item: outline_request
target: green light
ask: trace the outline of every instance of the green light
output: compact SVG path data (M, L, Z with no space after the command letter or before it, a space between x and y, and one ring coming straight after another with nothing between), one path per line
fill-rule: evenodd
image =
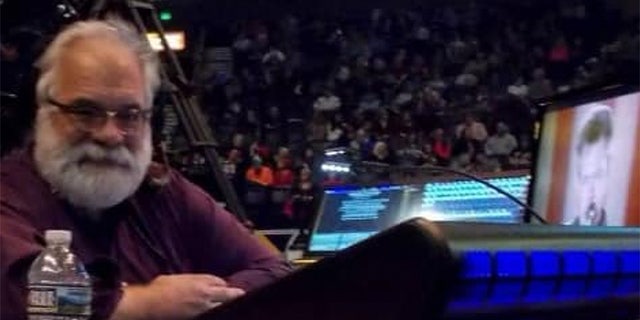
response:
M169 11L168 11L164 10L166 11L161 11L159 14L159 19L162 21L168 21L172 19L172 13Z

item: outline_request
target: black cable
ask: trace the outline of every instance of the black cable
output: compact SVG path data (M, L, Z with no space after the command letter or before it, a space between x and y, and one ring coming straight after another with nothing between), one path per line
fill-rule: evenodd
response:
M451 173L465 177L482 184L506 197L523 208L529 214L537 219L541 224L548 224L548 222L534 209L516 197L496 186L485 179L466 172L441 166L427 164L422 166L412 165L394 166L382 163L363 161L355 166L359 165L363 167L373 167L384 168L389 171L404 171L409 170L432 171L444 172Z

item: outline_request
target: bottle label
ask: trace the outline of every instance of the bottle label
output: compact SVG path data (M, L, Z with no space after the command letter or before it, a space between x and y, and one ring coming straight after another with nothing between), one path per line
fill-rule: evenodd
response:
M84 315L89 316L91 312L91 301L92 291L90 286L50 285L29 285L28 306L28 314L35 314L73 315Z

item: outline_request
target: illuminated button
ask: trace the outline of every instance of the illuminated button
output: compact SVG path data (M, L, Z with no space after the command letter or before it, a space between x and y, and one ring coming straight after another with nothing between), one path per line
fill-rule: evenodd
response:
M615 292L621 295L638 294L640 291L640 283L638 275L640 274L640 251L621 251L619 253L621 274L617 282Z
M586 293L587 287L587 276L589 273L591 268L590 263L590 256L588 252L584 251L565 251L562 255L562 268L564 276L560 284L558 295L559 300L573 300L578 299Z
M590 268L590 262L588 253L584 251L565 251L563 254L563 271L564 275L569 276L584 276L588 275Z
M550 251L535 251L530 254L531 264L531 276L535 278L536 277L552 277L560 275L560 256L558 252Z
M514 303L523 298L525 288L527 269L527 257L524 251L503 251L495 253L497 279L495 281L490 299L494 304L509 304Z
M624 274L640 274L640 251L620 251L621 265L621 272Z
M593 265L593 273L597 275L611 275L616 274L619 270L618 261L615 252L607 251L597 251L592 253Z
M514 277L525 277L527 271L526 260L526 256L524 252L518 251L504 251L495 253L497 268L496 272L498 277L505 277L509 278Z
M462 254L463 260L463 278L467 279L490 278L492 274L492 268L491 253L487 251L475 251L473 252L466 252Z
M528 302L542 302L550 300L554 295L558 280L559 275L561 270L560 265L560 253L553 251L535 251L530 253L530 258L531 272L530 270L531 279L528 284L524 300Z

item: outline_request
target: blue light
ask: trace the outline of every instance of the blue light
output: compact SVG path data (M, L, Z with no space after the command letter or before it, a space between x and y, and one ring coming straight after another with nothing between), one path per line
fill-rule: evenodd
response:
M588 253L584 251L565 251L563 254L563 270L565 275L570 276L584 276L588 275L590 267L590 261Z
M554 296L554 292L557 286L557 279L552 278L542 279L543 280L534 279L529 283L527 291L524 300L528 302L544 302L550 300Z
M600 299L616 295L626 297L640 293L640 251L634 250L621 251L611 250L593 250L578 248L564 251L547 249L541 250L503 251L479 250L460 252L464 263L461 285L456 291L449 309L475 308L479 305L488 306L507 306L520 303L536 303L574 301L581 299Z
M588 296L593 297L605 297L611 295L613 291L615 285L615 281L613 277L607 277L603 278L599 278L591 279L588 284Z
M348 193L361 190L371 190L386 191L390 191L403 190L406 186L398 185L378 185L374 187L364 187L356 185L343 185L339 186L333 186L324 190L325 194L341 194Z
M640 271L640 251L623 251L619 253L621 268L621 272L623 276L619 278L616 288L616 292L621 295L636 294L640 291L640 281L639 277Z
M623 276L625 277L620 277L617 281L615 292L621 295L638 294L640 291L640 282L637 276Z
M316 233L311 236L310 242L309 251L320 252L328 252L337 251L340 239L340 234L336 233Z
M495 256L496 256L497 268L497 276L505 278L521 277L525 277L527 272L526 265L527 262L525 252L517 251L505 251L501 252L497 252Z
M523 293L525 282L521 279L513 279L506 278L500 279L494 284L493 293L490 300L494 304L509 304L517 302L523 297Z
M621 272L624 274L640 274L640 251L624 251L620 253L621 261Z
M487 251L477 251L473 252L466 252L462 254L464 266L463 273L463 278L468 279L473 279L490 278L492 274L492 266L491 253Z
M561 282L558 296L559 300L570 300L575 299L580 297L586 293L587 285L587 280L578 278L564 278Z
M593 263L593 270L594 274L599 275L612 275L617 273L619 269L618 262L617 258L615 253L610 251L597 251L592 253Z
M535 251L530 254L531 264L531 277L547 277L558 276L560 273L560 257L558 252L548 251Z
M507 304L514 303L520 300L523 294L525 283L524 279L527 273L527 257L524 251L502 251L495 253L496 267L497 278L493 288L493 293L491 297L491 302L499 304Z

